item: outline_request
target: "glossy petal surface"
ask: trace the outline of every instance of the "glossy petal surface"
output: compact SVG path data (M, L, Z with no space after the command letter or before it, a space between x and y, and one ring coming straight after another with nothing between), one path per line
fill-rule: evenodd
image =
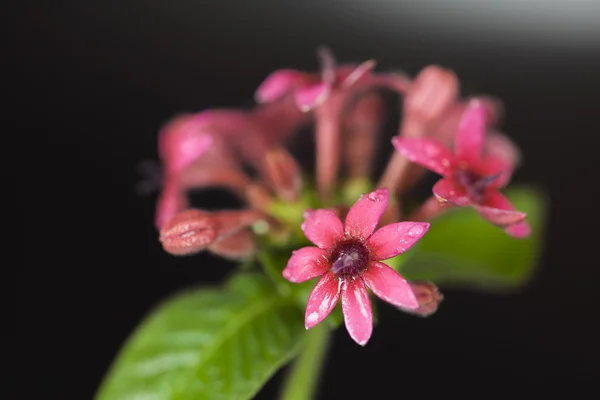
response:
M328 316L336 305L340 294L341 281L331 273L325 273L310 293L305 314L305 325L306 329L309 329L321 322Z
M287 265L282 274L284 278L293 283L300 283L324 274L327 270L326 255L327 255L326 251L316 247L305 247L300 249L293 251L292 255L287 264Z
M347 214L345 221L345 231L346 235L362 239L366 239L372 234L388 204L389 200L389 189L383 188L364 195L356 201Z
M344 228L342 223L338 216L330 210L322 209L314 210L310 210L305 213L305 221L302 223L301 228L308 239L317 246L323 249L326 249L332 246L337 240L342 238L344 233Z
M419 303L408 281L395 271L384 263L378 262L371 262L369 266L362 276L364 281L377 297L395 306L410 309L418 309Z
M371 305L366 287L362 279L358 278L344 280L342 284L342 309L347 330L353 340L362 346L366 345L371 336L373 328L372 313Z
M437 141L429 138L419 138L393 137L392 142L397 151L398 151L412 162L416 163L434 172L443 176L447 175L450 171L454 160L454 156L450 150Z
M406 221L387 225L379 229L370 237L366 243L371 252L372 259L377 260L384 260L395 256L404 252L413 246L427 231L430 225L430 223Z
M469 204L469 197L462 187L456 184L453 180L449 179L441 179L433 186L432 191L439 201L444 202L448 202L458 206L463 206Z

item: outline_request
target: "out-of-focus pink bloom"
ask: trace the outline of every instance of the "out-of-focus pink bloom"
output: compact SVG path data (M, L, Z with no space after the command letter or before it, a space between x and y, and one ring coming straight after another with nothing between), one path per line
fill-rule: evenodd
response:
M333 211L322 209L307 211L302 229L307 238L318 247L305 247L293 252L283 273L284 278L291 282L300 283L317 277L321 277L309 296L305 317L305 327L309 329L321 322L329 315L341 296L342 308L346 327L352 339L361 345L365 345L372 334L372 310L366 286L370 288L376 296L397 307L409 310L417 310L420 305L409 283L395 271L381 261L395 256L404 252L414 245L428 230L429 223L407 221L387 225L375 231L380 219L389 202L389 191L383 188L362 196L350 209L343 223Z
M345 117L346 107L357 97L376 87L385 87L399 91L405 90L409 84L406 78L399 74L376 74L372 72L375 65L375 60L369 60L357 65L344 64L338 66L330 51L324 47L318 51L321 67L320 73L306 73L289 69L275 71L265 79L256 91L255 96L258 103L267 103L291 96L299 109L305 112L314 111L316 120L316 169L317 187L322 199L327 199L336 180L340 162L342 121Z
M306 114L302 113L293 102L281 100L260 106L250 111L219 109L207 110L199 113L182 115L168 122L161 130L159 136L159 155L164 166L163 188L158 201L155 220L158 229L178 212L187 207L187 191L207 187L219 187L229 189L255 207L264 208L271 198L266 189L261 190L261 185L252 181L242 167L247 164L256 170L275 193L285 200L295 200L301 189L301 173L295 161L281 143L292 135L306 119Z
M267 103L278 100L291 93L298 108L306 112L314 109L325 102L336 91L344 91L352 89L365 89L377 85L402 90L408 85L406 78L399 74L373 74L372 71L376 64L374 60L368 60L360 64L348 64L338 65L330 51L325 48L321 48L318 53L321 64L321 71L317 73L307 73L290 69L284 69L273 72L260 84L255 93L255 98L258 103Z
M480 101L471 101L460 122L454 145L455 150L454 154L439 142L430 138L417 138L395 137L392 141L396 149L411 161L421 165L444 177L433 186L433 192L439 201L451 203L458 206L472 205L483 218L503 228L508 228L523 221L527 214L515 210L509 200L500 193L499 189L505 186L511 178L513 167L510 160L497 155L484 154L484 142L486 130L486 112ZM506 232L521 238L527 230L523 227L518 229L513 227Z
M158 140L159 154L164 166L166 174L180 173L183 169L203 154L209 149L213 142L213 137L202 130L202 123L194 114L187 114L176 117L170 121L160 130Z

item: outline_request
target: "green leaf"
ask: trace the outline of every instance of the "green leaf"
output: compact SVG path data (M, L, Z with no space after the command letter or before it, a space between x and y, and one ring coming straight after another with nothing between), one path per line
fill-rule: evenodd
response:
M254 274L245 274L232 278L224 288L205 288L183 292L161 306L148 317L127 342L95 397L99 400L119 400L250 399L278 369L295 355L305 334L302 312L291 299L279 296L268 279Z
M527 219L532 229L532 235L526 239L516 239L509 236L501 229L485 221L471 208L461 208L448 213L433 221L429 231L420 242L419 251L407 260L402 267L402 274L409 279L428 279L439 285L465 287L490 291L503 291L520 287L529 281L534 271L540 254L541 242L544 233L547 202L541 192L533 188L522 187L506 191L507 195L518 209L528 214Z

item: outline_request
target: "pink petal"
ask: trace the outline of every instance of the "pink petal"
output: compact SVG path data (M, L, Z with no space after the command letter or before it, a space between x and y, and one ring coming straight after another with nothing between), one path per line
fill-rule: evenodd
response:
M179 173L186 167L201 156L213 145L213 137L200 131L201 126L196 120L195 115L185 115L176 118L166 124L159 133L159 153L165 167L167 173Z
M330 247L338 240L344 237L344 228L342 223L338 216L330 210L319 209L315 211L309 210L305 213L305 221L302 223L301 228L308 239L317 246L323 249L326 249Z
M375 60L371 59L366 61L362 63L353 70L350 73L343 81L342 86L347 88L353 85L368 74L373 70L376 64Z
M419 138L393 137L392 142L397 151L406 157L411 161L431 170L443 176L449 173L454 162L454 156L451 151L435 140L427 138Z
M328 316L336 305L339 297L340 291L341 281L331 273L329 272L324 274L310 293L305 314L305 325L306 329L309 329L321 322Z
M356 201L347 214L345 221L345 231L346 235L366 240L372 234L388 204L389 200L389 192L387 188L382 188L362 196Z
M335 80L336 74L336 61L334 56L330 49L322 45L317 51L317 57L319 61L321 70L322 81L328 84L333 84Z
M371 336L373 327L372 316L372 310L368 294L363 280L359 278L343 280L342 289L342 309L346 328L353 340L362 346L366 345Z
M505 134L498 132L489 132L484 145L484 151L487 156L492 156L502 158L514 169L519 165L521 158L521 153L517 145Z
M419 303L409 283L401 275L385 264L380 262L371 262L362 276L364 281L377 297L395 306L410 309L418 309Z
M489 183L489 187L498 188L504 187L509 182L512 175L512 166L503 158L493 156L484 158L476 167L477 172L480 176L487 177L496 177Z
M505 229L506 233L516 238L521 239L525 238L531 235L531 228L527 222L523 221L512 225Z
M372 259L377 260L384 260L398 255L406 251L410 248L428 231L430 224L423 222L417 222L405 221L384 226L376 231L368 240L366 244L371 252Z
M424 68L418 73L409 89L404 101L405 116L411 119L415 117L423 122L430 122L442 116L456 101L459 90L459 81L455 74L451 71L435 65L431 65Z
M498 192L494 190L491 190L486 193L485 203L482 205L478 205L474 204L473 206L483 218L498 226L504 227L508 227L524 220L526 216L526 214L522 212L516 211L508 199Z
M486 131L486 108L478 100L472 100L461 117L455 142L455 150L457 158L468 163L476 163L480 160Z
M268 103L277 100L290 92L296 84L298 84L302 77L302 73L298 71L290 69L282 69L273 72L260 84L255 93L255 98L258 103Z
M291 282L296 283L304 282L313 278L324 274L327 270L326 258L327 254L324 250L316 247L306 247L293 251L285 269L282 274L284 278Z
M294 96L296 104L301 111L307 112L317 107L325 101L331 92L331 86L327 83L320 83L312 85L295 90Z
M441 179L433 186L432 190L438 201L443 202L448 202L458 206L464 206L469 204L470 200L468 195L463 188L456 184L453 180L449 179Z

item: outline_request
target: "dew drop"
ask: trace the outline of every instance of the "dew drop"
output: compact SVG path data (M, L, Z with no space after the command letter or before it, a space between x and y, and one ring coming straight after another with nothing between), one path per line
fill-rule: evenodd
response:
M408 230L408 236L412 237L416 237L422 234L423 230L423 228L421 225L415 224Z
M384 192L383 190L376 190L376 191L369 193L367 197L368 200L376 202L381 202L384 198L385 197Z

